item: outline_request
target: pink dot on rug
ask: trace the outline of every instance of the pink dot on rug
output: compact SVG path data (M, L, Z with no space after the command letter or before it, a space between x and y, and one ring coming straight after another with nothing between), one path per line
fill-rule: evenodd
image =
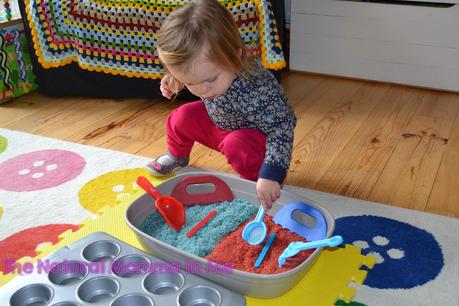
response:
M0 272L6 273L6 263L12 263L21 258L27 256L34 257L36 254L35 250L38 244L45 242L49 242L53 244L58 243L58 236L65 231L69 229L76 231L81 226L70 224L48 224L50 225L45 225L29 228L14 234L0 241Z
M83 157L73 152L63 150L51 149L31 152L23 154L7 160L0 165L0 189L19 192L22 191L29 191L40 190L55 187L71 180L78 176L84 168L86 163Z

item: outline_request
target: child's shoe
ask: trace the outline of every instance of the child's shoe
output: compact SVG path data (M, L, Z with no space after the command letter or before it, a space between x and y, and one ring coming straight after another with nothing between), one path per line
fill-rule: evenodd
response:
M176 171L188 165L189 161L189 157L183 157L175 158L171 153L167 152L164 154L159 156L151 162L146 166L147 170L154 176L158 177L159 176L164 176Z

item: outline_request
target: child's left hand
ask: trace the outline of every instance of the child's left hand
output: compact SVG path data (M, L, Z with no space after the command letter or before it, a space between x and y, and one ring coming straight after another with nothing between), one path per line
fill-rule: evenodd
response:
M266 211L271 208L274 201L276 201L280 196L280 192L281 188L280 184L276 181L271 180L262 178L259 178L256 185L256 189L258 198L261 204Z

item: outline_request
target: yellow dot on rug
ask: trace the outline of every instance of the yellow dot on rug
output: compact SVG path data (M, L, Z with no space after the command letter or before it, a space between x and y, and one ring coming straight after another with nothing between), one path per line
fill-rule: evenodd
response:
M0 222L3 214L3 209L4 208L0 207Z
M118 199L123 198L133 198L133 200L145 192L135 183L138 176L145 176L155 185L165 179L159 180L153 177L143 168L135 168L133 169L128 169L118 170L106 173L86 183L79 191L79 201L83 208L93 213L97 213L102 207L107 206L113 207L119 203Z
M4 152L6 150L8 142L8 140L4 137L0 135L0 153Z

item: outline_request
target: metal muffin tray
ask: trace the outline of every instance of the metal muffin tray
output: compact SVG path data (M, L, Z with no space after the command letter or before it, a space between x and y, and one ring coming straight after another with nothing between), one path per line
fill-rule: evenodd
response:
M35 264L32 269L29 265L26 272L24 264L23 275L19 275L0 289L0 305L21 306L37 306L41 305L64 306L79 306L98 305L121 306L156 306L160 305L201 306L223 306L246 305L244 297L194 274L186 273L178 263L167 263L125 243L103 232L96 232L54 252Z
M230 273L199 273L204 277L227 288L243 294L259 298L271 298L282 295L293 287L305 274L315 261L323 248L317 248L309 258L296 267L288 271L276 274L260 274L233 269ZM209 264L207 260L179 249L155 238L141 231L140 228L145 219L156 210L152 203L153 199L146 193L134 201L128 208L126 212L126 221L129 227L134 231L142 245L154 255L168 261L176 261L184 263L194 261L204 266ZM335 224L333 216L324 208L310 200L282 189L280 198L274 203L272 209L266 213L273 215L286 204L294 202L304 202L320 212L326 221L327 237L331 237L334 231ZM259 204L256 195L256 183L229 175L211 173L224 181L231 189L235 198L240 198L248 201L258 208ZM160 194L170 195L176 184L189 176L204 175L209 175L209 172L190 172L180 174L156 186ZM191 192L209 192L208 186L202 186L201 190L199 185Z

